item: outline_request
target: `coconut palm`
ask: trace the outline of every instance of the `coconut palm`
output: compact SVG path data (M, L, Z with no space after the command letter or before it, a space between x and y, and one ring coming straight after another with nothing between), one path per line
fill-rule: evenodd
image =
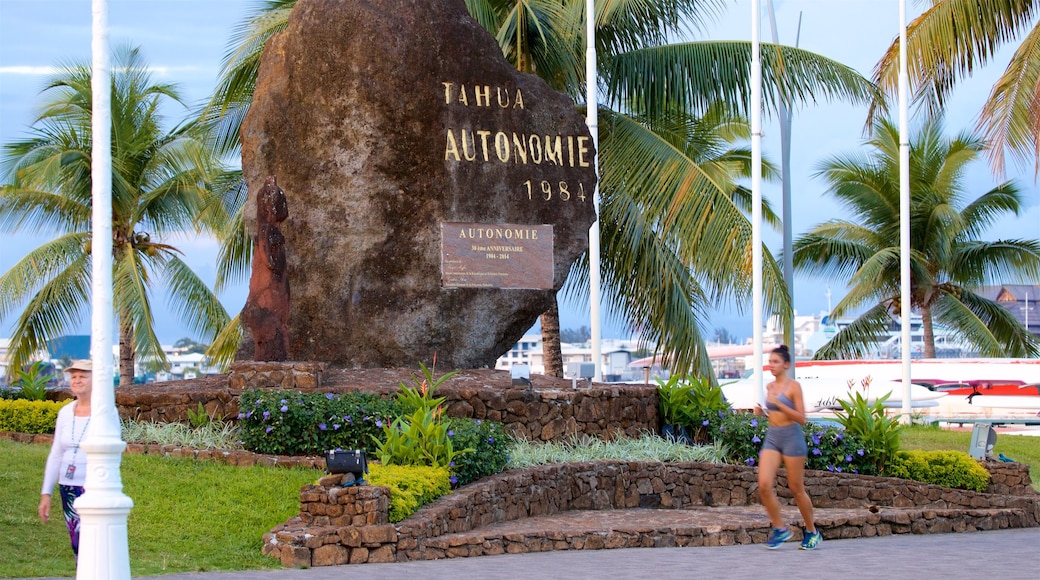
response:
M113 300L118 319L120 354L120 384L132 384L135 355L166 361L153 327L152 301L155 289L163 289L184 323L195 332L211 335L227 323L227 315L213 293L179 257L180 251L165 240L180 232L218 226L224 215L207 186L222 168L207 143L190 124L164 132L159 109L162 102L181 102L173 86L153 82L137 49L124 48L114 55L111 98L112 174ZM49 340L67 331L79 322L90 300L92 191L91 170L92 124L91 71L88 65L67 65L60 70L42 92L48 98L25 140L5 144L2 165L5 183L0 190L0 226L9 234L21 232L52 237L0 276L0 320L18 312L10 352L10 364L17 369Z
M909 24L907 30L908 70L916 101L925 106L931 115L941 111L960 79L970 76L974 70L987 64L1005 44L1020 40L1003 74L993 86L979 116L978 130L991 145L988 154L997 174L1004 174L1007 153L1019 162L1040 170L1040 53L1036 49L1040 39L1040 23L1037 19L1040 0L934 0L931 6ZM894 93L898 75L899 43L898 37L876 66L874 78L885 91Z
M700 150L657 131L679 127L722 103L730 114L747 115L751 51L749 42L696 42L669 44L667 40L692 32L722 8L723 0L669 0L651 3L634 0L598 3L596 10L600 84L606 91L606 101L601 103L601 172L604 292L609 298L608 309L619 315L674 359L674 368L708 371L709 367L698 319L713 300L732 299L745 304L750 293L751 226L738 205L741 191L735 186L740 164L724 163L707 168L689 153ZM470 12L497 40L507 58L518 68L539 75L555 88L580 100L584 90L584 1L576 0L466 0ZM871 84L846 66L795 48L764 45L763 68L770 107L834 97L862 102L873 96ZM223 79L206 114L225 143L229 143L250 100L261 50L267 38L281 29L294 1L272 0L238 30L226 59ZM775 264L767 260L765 300L773 312L790 311L781 276ZM571 292L587 284L587 260L580 260L570 278ZM245 257L248 249L228 250L228 257ZM244 266L226 267L228 273L244 271Z
M1038 341L1003 306L976 293L975 289L998 280L1006 283L1015 276L1032 282L1040 277L1040 242L1032 240L981 241L980 236L995 220L1007 214L1017 215L1022 205L1019 189L1013 182L1005 182L973 199L965 195L962 181L969 164L984 152L984 140L965 132L952 139L944 136L942 119L932 117L913 134L910 148L911 304L922 316L925 357L935 357L933 326L937 321L957 331L985 356L1036 356L1040 351ZM816 358L859 357L885 333L891 314L900 312L900 243L899 130L889 120L877 120L867 143L870 154L837 156L822 163L819 173L828 183L827 192L843 204L850 219L835 219L819 225L795 241L793 258L795 269L849 280L850 291L830 313L835 319L863 308L867 309L816 353Z

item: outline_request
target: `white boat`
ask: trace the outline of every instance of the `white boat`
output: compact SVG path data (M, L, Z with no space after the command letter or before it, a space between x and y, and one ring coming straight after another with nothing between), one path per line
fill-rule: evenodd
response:
M887 407L901 407L904 390L902 382L873 380L866 386L857 382L850 386L848 380L811 378L803 379L799 376L798 381L802 387L804 401L807 412L840 409L839 399L849 400L855 392L867 397L868 402L873 402L888 394L889 396L883 404ZM757 388L749 378L722 384L723 393L733 409L752 409L755 405L760 403ZM949 396L944 392L931 390L924 386L911 384L911 408L938 407L939 400ZM764 378L764 383L771 379Z

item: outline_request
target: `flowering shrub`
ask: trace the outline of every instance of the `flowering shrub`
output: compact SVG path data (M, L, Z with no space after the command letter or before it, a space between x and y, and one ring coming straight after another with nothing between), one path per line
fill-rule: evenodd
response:
M380 440L384 425L398 414L396 401L381 399L378 395L363 393L334 394L330 393L303 393L285 390L247 390L240 396L238 421L243 446L252 452L288 455L319 455L329 449L373 449L372 439Z
M451 438L455 448L473 449L473 452L455 457L451 469L451 482L454 487L460 486L490 475L501 472L509 460L507 452L512 443L512 439L506 433L501 423L493 421L484 421L465 418L449 418L447 435Z
M820 425L809 421L803 428L808 445L807 469L824 470L840 473L844 472L870 475L876 474L873 454L858 435L838 427Z
M756 416L750 413L726 411L720 411L711 419L705 419L717 426L716 441L721 443L726 450L728 459L733 462L753 466L757 465L762 444L768 424L765 418Z
M803 427L808 449L806 469L867 474L875 474L872 454L864 445L859 437L836 427L824 426L810 422ZM730 461L756 467L768 426L768 419L748 413L720 412L715 415L719 419L708 423L718 424L717 439L725 448Z

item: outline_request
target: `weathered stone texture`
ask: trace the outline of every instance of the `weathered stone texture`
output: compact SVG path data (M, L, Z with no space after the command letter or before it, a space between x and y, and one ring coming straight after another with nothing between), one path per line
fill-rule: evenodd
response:
M260 361L285 361L288 357L288 326L290 295L289 281L286 266L285 239L278 225L288 217L287 201L283 190L277 186L276 177L272 175L267 177L256 197L256 232L253 238L253 257L249 293L240 317L246 334L242 343L247 343L245 353L251 353L251 358Z
M243 169L250 192L258 191L266 176L276 174L289 202L290 216L283 224L292 297L289 322L290 360L315 360L356 367L411 366L436 354L442 363L457 369L492 366L552 303L555 290L441 289L440 225L446 223L554 225L554 285L561 288L572 262L587 249L595 178L590 134L572 102L534 76L517 72L505 61L495 40L468 16L463 0L299 0L284 31L267 42L253 100L242 129ZM255 232L255 200L250 196L246 219ZM544 149L558 146L562 152L550 162ZM518 156L521 146L528 148L526 161ZM543 181L551 199L545 200Z

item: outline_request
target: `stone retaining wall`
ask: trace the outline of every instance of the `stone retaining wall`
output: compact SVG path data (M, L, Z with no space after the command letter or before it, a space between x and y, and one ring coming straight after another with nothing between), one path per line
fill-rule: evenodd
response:
M722 531L695 527L668 533L655 529L619 533L609 542L598 533L578 532L567 538L497 535L492 540L471 531L488 525L539 516L549 516L573 510L614 510L638 508L691 509L701 506L749 506L758 504L756 469L744 466L689 463L623 462L604 461L549 465L502 473L468 485L427 505L389 531L382 513L363 517L378 522L379 531L368 534L355 523L355 512L345 516L352 492L338 486L342 476L329 476L301 491L301 514L272 530L264 539L264 553L280 559L285 566L315 566L374 561L403 561L546 550L667 545L707 545L719 541L740 542L764 541L769 523L761 520L759 528ZM896 479L812 471L806 474L806 486L817 508L848 508L850 514L836 520L818 522L828 538L1040 526L1040 497L1030 488L1026 496L985 494ZM777 487L782 504L793 503L782 471ZM711 535L721 533L732 535L725 541ZM373 497L379 498L388 491L372 491Z
M533 378L531 387L513 387L508 371L478 369L462 371L445 381L437 391L437 396L446 397L446 413L450 416L499 421L512 435L538 441L563 441L575 436L612 437L619 434L637 438L642 432L659 430L656 386L595 384L590 388L573 388L570 381L540 376ZM409 369L330 369L323 363L271 363L239 362L232 365L230 374L183 381L116 388L116 403L121 417L160 422L188 421L188 410L195 411L199 404L212 416L231 420L238 415L238 398L244 388L291 388L304 392L369 392L388 397L398 391L400 382L410 385L415 372Z

